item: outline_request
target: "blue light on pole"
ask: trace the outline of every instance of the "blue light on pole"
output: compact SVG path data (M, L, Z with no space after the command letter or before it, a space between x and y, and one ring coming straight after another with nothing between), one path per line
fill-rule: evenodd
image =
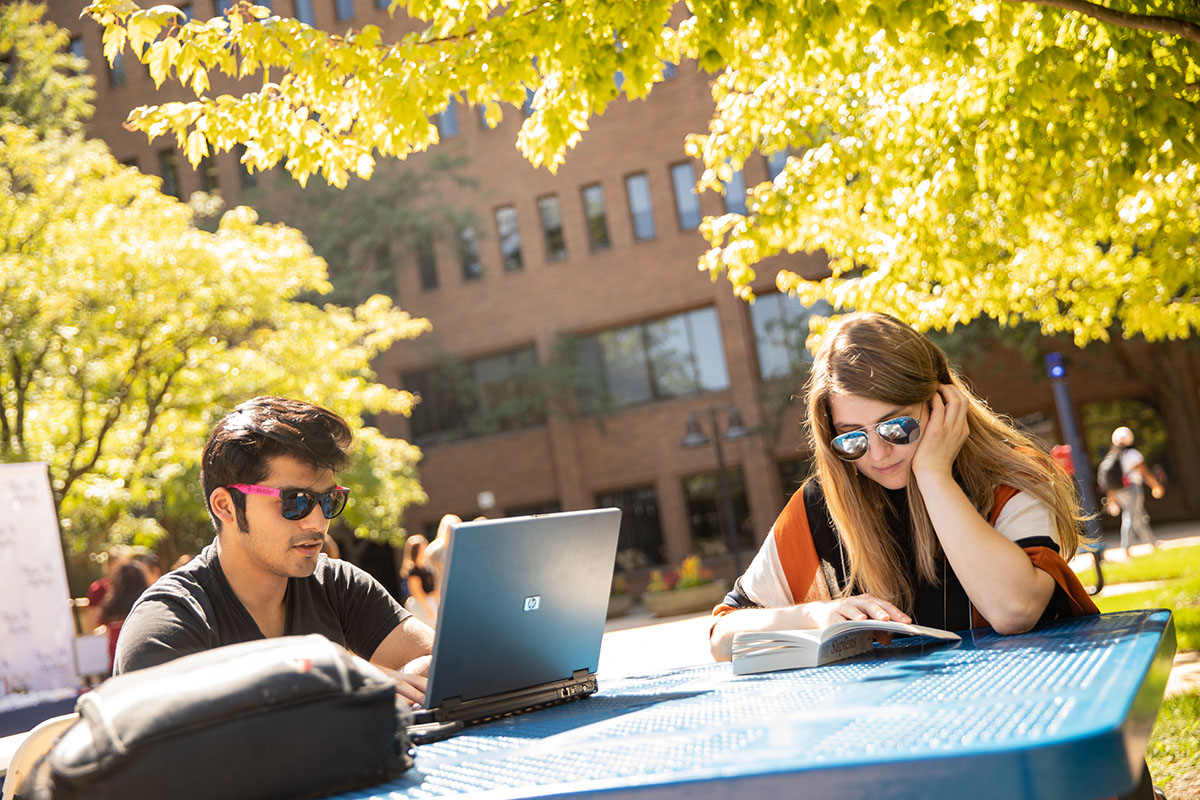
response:
M1066 378L1066 368L1062 354L1059 352L1054 352L1046 355L1045 360L1048 376L1053 380Z

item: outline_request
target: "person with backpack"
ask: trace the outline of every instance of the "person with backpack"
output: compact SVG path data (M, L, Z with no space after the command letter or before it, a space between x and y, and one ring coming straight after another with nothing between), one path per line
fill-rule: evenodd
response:
M1098 485L1107 493L1109 514L1121 514L1121 547L1126 550L1136 542L1156 546L1145 507L1144 487L1148 484L1151 488L1152 496L1157 499L1163 496L1164 488L1152 471L1146 465L1144 456L1134 446L1134 434L1130 428L1122 426L1114 430L1111 438L1112 446L1101 462L1097 475Z

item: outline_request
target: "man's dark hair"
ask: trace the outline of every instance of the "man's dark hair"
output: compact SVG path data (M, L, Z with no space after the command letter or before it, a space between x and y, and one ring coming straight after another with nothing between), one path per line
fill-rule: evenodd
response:
M289 456L317 470L328 469L338 472L349 463L348 451L353 439L352 432L344 419L329 410L306 402L264 395L242 403L214 427L204 448L201 466L201 478L206 504L218 532L221 525L211 506L210 497L216 488L237 484L257 484L268 477L270 458ZM245 497L240 491L231 491L240 530L248 530L245 514Z

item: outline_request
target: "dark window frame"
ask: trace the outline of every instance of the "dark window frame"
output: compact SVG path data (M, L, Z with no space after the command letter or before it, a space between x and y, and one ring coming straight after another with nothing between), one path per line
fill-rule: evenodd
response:
M580 192L585 224L587 231L590 251L595 252L612 248L612 241L608 223L607 204L603 185L598 181L581 187ZM599 201L599 215L590 214L588 192L594 189ZM603 233L602 241L598 234Z
M561 204L557 194L548 194L537 198L538 213L543 236L547 262L556 262L564 260L568 257ZM555 221L547 219L547 210L552 205L552 214L556 219L556 228Z
M653 195L648 174L643 171L627 174L624 179L627 204L634 241L638 243L652 241L657 238L657 226L654 214ZM645 210L639 212L635 207L633 186L635 182L644 185L644 195L647 206ZM645 232L646 226L643 222L648 223L649 233Z

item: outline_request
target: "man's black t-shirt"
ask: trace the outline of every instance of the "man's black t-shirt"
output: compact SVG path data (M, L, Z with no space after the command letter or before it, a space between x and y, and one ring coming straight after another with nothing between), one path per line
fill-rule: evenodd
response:
M191 562L159 579L143 594L125 620L116 651L114 674L150 667L184 655L226 645L265 638L256 623L234 593L221 568L214 544L210 544ZM349 563L321 555L312 577L289 579L285 595L287 635L319 633L366 659L404 618L410 616L371 575Z

